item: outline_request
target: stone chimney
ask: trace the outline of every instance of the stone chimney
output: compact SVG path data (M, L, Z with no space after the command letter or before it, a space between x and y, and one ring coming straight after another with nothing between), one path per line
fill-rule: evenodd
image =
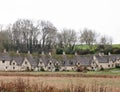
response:
M6 53L7 52L5 48L3 52Z
M96 60L96 56L94 54L93 59L94 60Z
M75 52L75 56L79 55L77 53L77 52Z
M17 54L19 55L19 53L20 55L19 50L17 50L16 53Z
M63 50L63 55L67 55L66 54Z
M29 56L31 54L29 50L28 52Z
M106 54L102 53L102 57L103 56Z
M51 56L51 52L49 52L49 56Z
M102 53L97 54L100 56L104 56L105 55L102 51Z
M111 53L109 51L108 55L111 56Z
M17 49L16 53L19 54L19 51Z
M102 56L102 53L99 52L98 55L101 56Z
M44 55L45 55L44 52L43 50L41 54Z

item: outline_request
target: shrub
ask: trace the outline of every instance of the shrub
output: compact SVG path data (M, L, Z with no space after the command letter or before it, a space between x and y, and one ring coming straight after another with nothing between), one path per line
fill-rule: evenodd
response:
M80 55L90 54L90 50L89 49L81 50L83 49L79 50L76 52Z
M112 51L113 54L120 54L120 48L113 48Z
M104 68L102 66L100 70L103 71L104 71Z
M45 71L43 67L41 67L40 71Z
M56 54L62 54L63 53L63 49L61 48L57 48L56 50Z
M84 66L78 66L77 68L77 72L84 72L86 70Z

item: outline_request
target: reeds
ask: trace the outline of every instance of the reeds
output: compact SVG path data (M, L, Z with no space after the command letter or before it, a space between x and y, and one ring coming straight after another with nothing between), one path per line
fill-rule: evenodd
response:
M5 82L1 81L0 84L0 92L119 92L120 90L120 88L115 87L111 86L98 84L96 81L91 84L80 83L79 85L75 85L71 83L66 86L68 87L60 88L56 88L55 86L51 86L46 84L42 82L38 83L30 83L30 80L28 79L26 80L21 78L17 78L17 79L11 82Z

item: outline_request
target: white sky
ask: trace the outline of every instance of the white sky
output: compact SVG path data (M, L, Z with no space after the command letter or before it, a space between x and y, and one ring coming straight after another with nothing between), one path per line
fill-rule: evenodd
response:
M95 30L96 32L110 36L113 38L113 43L120 43L120 0L0 0L0 24L5 24L14 23L17 19L24 18L32 19L37 20L39 19L44 20L48 20L54 24L58 29L67 28L72 28L78 31L84 28L87 28Z

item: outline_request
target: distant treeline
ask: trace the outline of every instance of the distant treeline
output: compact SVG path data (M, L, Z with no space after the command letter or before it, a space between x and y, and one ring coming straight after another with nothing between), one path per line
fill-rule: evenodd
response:
M120 52L118 49L120 48L113 49L112 44L112 38L104 35L101 35L95 31L90 29L84 28L85 29L78 31L80 32L76 32L74 29L64 28L62 30L58 30L52 23L48 21L38 20L36 21L28 19L19 19L12 24L10 24L5 27L4 28L1 24L0 27L0 51L4 51L2 50L5 49L8 51L17 51L17 50L22 53L26 53L29 51L32 53L40 53L43 51L47 53L48 52L50 52L60 54L64 51L69 54L73 54L73 53L77 52L80 54L86 54L100 52L107 52L118 53Z

